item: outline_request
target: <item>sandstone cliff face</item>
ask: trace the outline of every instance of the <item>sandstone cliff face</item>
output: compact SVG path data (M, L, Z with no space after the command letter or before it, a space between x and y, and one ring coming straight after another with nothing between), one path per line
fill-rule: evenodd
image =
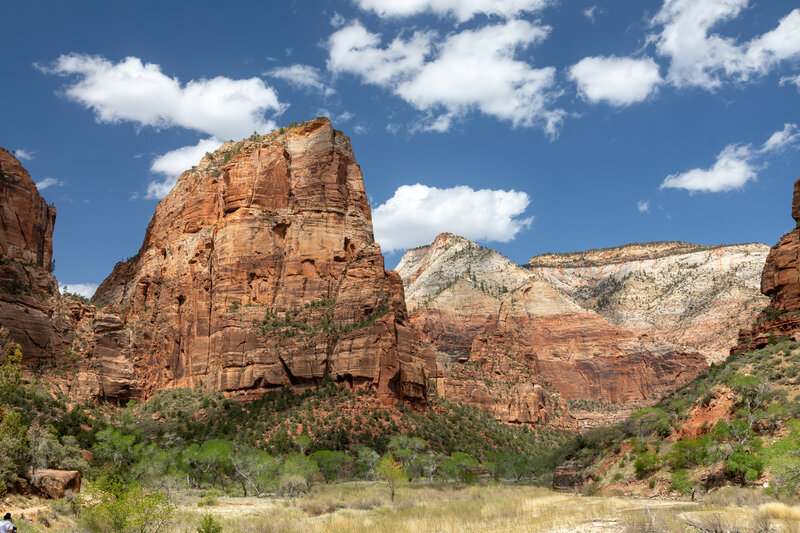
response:
M795 339L800 338L800 278L800 197L800 178L795 182L791 214L798 227L781 237L780 241L769 250L761 279L761 290L765 297L770 297L769 305L758 317L752 328L745 328L740 332L737 346L731 349L731 352L745 348L759 348L767 345L770 336L789 336Z
M498 420L507 423L541 425L571 430L576 428L574 421L569 415L566 403L541 377L537 358L525 337L507 330L495 330L475 338L469 359L447 367L437 380L437 389L445 400L470 404L485 411Z
M527 365L527 378L519 373L512 377L513 366L505 363L505 350L490 350L498 365L509 367L507 382L524 382L550 386L566 400L586 400L607 403L638 403L649 402L690 380L707 366L702 355L693 350L682 350L669 343L655 342L647 336L610 323L595 312L580 305L554 282L541 274L519 266L495 252L452 234L441 234L431 246L410 251L396 267L406 285L407 303L412 312L411 319L425 339L437 349L442 393L452 399L459 398L494 413L503 413L508 410L502 397L472 392L457 384L474 371L468 368L485 368L488 363L477 364L486 335L511 335L525 346ZM528 403L537 403L533 392L522 395Z
M0 324L8 329L12 339L21 344L27 362L34 362L63 343L58 332L52 327L51 320L54 314L52 298L57 292L57 282L50 272L52 256L52 235L56 214L55 206L49 206L40 195L29 174L14 156L0 147Z
M374 242L369 208L360 170L347 137L332 128L328 119L319 119L288 131L226 145L181 176L172 192L158 205L139 253L126 263L119 263L97 291L95 300L102 308L94 317L95 330L85 335L87 361L99 377L97 396L110 399L147 396L161 388L203 386L206 390L256 394L280 386L308 387L327 377L356 386L373 387L384 401L425 399L427 382L421 348L407 316L401 278L385 269L379 246Z
M594 310L610 323L657 341L673 343L703 353L709 362L719 362L727 357L731 345L735 343L740 328L750 323L767 304L767 299L759 293L759 281L768 250L767 246L758 244L706 247L677 242L645 244L570 254L549 254L531 258L530 270L540 275L585 308Z

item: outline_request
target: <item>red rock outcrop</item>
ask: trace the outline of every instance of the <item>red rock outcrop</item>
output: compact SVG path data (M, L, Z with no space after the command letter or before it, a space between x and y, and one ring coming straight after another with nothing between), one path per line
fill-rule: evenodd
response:
M26 358L26 363L33 363L46 357L62 345L61 328L54 328L52 322L54 312L52 299L57 293L57 282L51 273L52 249L52 235L56 214L56 208L48 205L40 195L29 174L12 154L0 147L0 324L8 330L10 337L21 345Z
M425 399L427 382L422 351L406 312L402 281L395 272L385 271L382 253L373 238L371 215L361 175L348 138L321 118L287 131L224 145L181 176L171 193L159 203L137 256L117 265L95 294L95 301L102 307L94 317L95 330L87 336L87 361L99 378L97 396L107 399L145 397L162 388L201 386L210 391L256 394L278 386L310 387L324 378L375 389L384 401Z
M63 498L67 490L69 490L75 493L79 493L81 486L81 477L79 471L74 471L52 470L42 469L34 472L31 478L30 484L33 489L41 495L53 499Z
M470 404L485 411L498 420L508 423L544 425L566 429L575 429L574 421L568 416L568 406L555 391L545 384L540 372L537 358L525 337L506 330L496 330L475 338L469 358L456 363L444 371L437 381L437 391L445 400Z
M769 305L757 319L753 327L740 331L738 345L731 349L732 353L745 348L761 348L769 342L770 336L787 336L800 340L800 178L795 182L791 213L797 227L781 237L780 241L770 249L761 277L761 292L771 298Z

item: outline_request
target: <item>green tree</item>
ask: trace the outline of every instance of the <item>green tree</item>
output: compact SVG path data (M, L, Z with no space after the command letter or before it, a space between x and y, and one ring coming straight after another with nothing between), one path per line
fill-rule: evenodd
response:
M99 482L98 487L87 490L87 494L82 499L83 508L80 517L81 525L93 533L155 533L166 530L176 509L162 490L147 490L137 485L128 487L119 481Z
M391 494L391 500L394 501L396 491L399 486L408 482L407 477L401 465L397 463L391 454L386 454L381 459L376 468L376 473L379 480L386 482Z
M277 477L277 473L280 465L278 460L262 450L246 447L241 447L231 456L231 462L235 478L239 480L245 496L248 496L248 488L255 493L257 497L262 497L270 484L273 484Z
M642 478L648 475L659 468L660 464L660 458L656 453L649 451L645 451L637 456L634 462L634 469L637 477Z
M786 424L790 431L789 435L776 442L768 449L769 461L769 468L772 475L773 483L772 490L793 495L800 495L800 420L792 420Z
M27 469L26 457L28 448L27 428L20 413L15 410L6 410L0 424L0 492L5 493L6 486L14 482L17 477L25 474Z
M355 462L360 476L369 479L376 479L375 467L378 463L381 457L374 450L363 445L362 447L358 448L356 461Z
M20 345L10 340L8 332L4 327L0 326L0 417L2 417L4 409L6 409L8 404L18 391L21 385L22 372L21 370L22 354Z
M351 462L349 456L343 452L339 451L322 450L314 453L312 457L316 462L326 482L334 481L340 474L344 466Z

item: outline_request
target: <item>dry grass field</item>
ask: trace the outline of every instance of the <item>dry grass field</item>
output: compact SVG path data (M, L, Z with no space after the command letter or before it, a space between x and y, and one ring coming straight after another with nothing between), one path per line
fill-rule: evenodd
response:
M502 532L599 533L670 533L699 531L752 533L765 532L800 533L800 507L773 501L765 503L763 498L740 493L736 497L714 496L701 503L651 499L637 499L601 496L589 497L553 492L539 487L507 485L461 486L450 484L400 486L393 503L386 488L383 484L361 483L316 485L310 493L298 498L240 498L184 493L174 495L178 503L178 509L171 524L160 530L179 533L195 533L204 515L211 514L224 532L260 533L283 532L411 533ZM77 532L81 530L70 517L44 507L38 501L30 510L16 509L27 517L17 523L21 532Z

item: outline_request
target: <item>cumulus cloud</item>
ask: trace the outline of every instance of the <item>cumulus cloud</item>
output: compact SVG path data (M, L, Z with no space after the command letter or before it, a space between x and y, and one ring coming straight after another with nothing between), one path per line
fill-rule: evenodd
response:
M772 30L747 42L739 43L733 38L713 33L713 29L723 23L737 18L748 5L748 0L665 0L661 9L652 19L651 24L661 27L661 33L649 36L659 54L671 59L667 77L670 82L679 87L696 86L711 90L720 86L726 78L744 81L755 75L763 75L780 62L797 56L800 52L800 9L795 9L779 21L778 26Z
M742 188L748 181L757 179L757 171L760 166L764 166L768 163L764 158L768 154L784 150L800 141L797 124L786 124L783 129L772 134L760 149L755 149L749 144L731 144L725 147L717 157L713 166L707 169L693 169L687 172L669 175L662 183L660 188L678 188L687 190L691 192L717 192L728 191Z
M36 182L35 183L36 187L40 191L52 186L59 186L64 185L62 181L55 178L48 177Z
M784 125L784 129L773 133L770 137L764 144L761 150L762 152L779 151L783 150L798 142L800 139L800 132L797 125L793 123L788 123Z
M17 149L13 151L16 158L20 160L30 161L34 159L35 152L31 150L21 149Z
M597 5L593 5L583 10L583 15L593 23L595 22L595 18L597 14L599 11Z
M97 283L70 283L68 284L59 285L59 290L62 294L66 292L77 294L91 299L99 286Z
M418 31L406 39L397 37L385 47L381 47L381 36L368 31L357 21L333 34L328 41L329 54L328 67L333 72L354 74L367 83L387 88L417 109L438 116L429 120L427 129L442 131L449 129L453 121L471 111L477 111L510 122L515 126L539 126L552 136L556 134L565 113L559 109L550 109L550 105L557 95L553 90L555 69L551 67L536 69L516 57L518 51L546 38L551 28L520 20L510 20L500 24L489 25L473 30L466 30L441 38L435 33Z
M361 9L371 11L382 17L406 17L426 13L432 13L438 16L453 16L460 22L464 22L479 14L490 16L498 16L506 18L515 17L523 13L530 13L540 10L550 4L550 0L356 0Z
M379 86L386 87L419 71L424 66L425 56L431 52L431 42L436 33L417 31L409 39L395 38L386 48L381 48L381 36L368 31L358 20L331 34L327 44L329 53L327 68L334 73L351 73L360 76L365 82Z
M184 83L163 73L159 64L147 63L136 57L129 57L116 63L99 56L71 54L61 56L51 65L37 67L44 72L73 78L64 90L64 94L70 99L94 111L98 123L112 123L131 122L140 127L148 126L158 128L179 127L210 135L215 139L241 138L255 131L266 132L275 129L274 121L265 117L266 113L280 114L286 106L279 102L277 93L259 78L233 79L223 77L195 80ZM220 145L218 140L205 139L197 145L174 150L155 159L152 168L154 172L166 174L168 169L175 172L160 182L153 182L148 187L147 198L162 198L177 178L180 171L200 160L195 155L205 153L198 146Z
M648 201L638 201L637 204L637 208L640 213L648 212L649 214L650 210L650 202Z
M67 97L94 111L97 121L103 123L132 122L140 126L163 128L176 126L209 134L222 138L239 138L255 131L268 131L274 129L275 123L263 115L268 111L279 113L285 108L278 100L277 93L258 78L236 80L224 77L196 80L183 84L177 79L164 74L158 64L146 63L135 57L129 57L117 63L98 56L71 54L60 56L52 65L40 68L46 72L79 78L64 89Z
M645 100L656 88L663 81L659 73L659 67L652 58L639 59L615 57L586 57L569 69L568 77L577 84L579 91L583 98L593 103L604 102L614 106L625 106Z
M155 173L162 174L164 178L160 181L153 181L148 185L146 199L160 199L166 196L172 189L181 173L197 164L207 152L213 152L224 142L214 137L208 139L200 140L197 145L176 149L156 158L149 169Z
M329 96L335 93L333 89L327 86L322 80L319 69L309 65L295 64L287 67L279 67L267 72L266 74L282 79L294 87L302 89L312 90Z
M719 192L742 188L746 182L756 178L756 172L753 166L753 154L749 145L738 145L732 144L725 147L717 157L714 165L707 169L695 169L682 173L669 175L662 183L660 188L679 188L694 192Z
M533 218L520 218L531 201L526 192L484 189L475 190L467 186L458 186L444 189L417 184L400 186L391 198L373 210L373 223L376 240L386 252L405 249L432 242L437 235L443 232L453 232L472 240L506 242L513 240L520 231L530 226Z

